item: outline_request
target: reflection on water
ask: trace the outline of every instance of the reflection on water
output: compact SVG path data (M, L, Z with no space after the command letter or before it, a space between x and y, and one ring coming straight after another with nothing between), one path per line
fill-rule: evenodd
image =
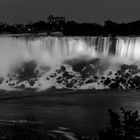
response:
M140 111L140 99L139 90L115 91L106 90L96 91L91 90L89 94L84 94L84 91L78 91L75 93L70 93L64 94L66 93L60 94L62 93L56 94L49 94L37 96L28 97L11 99L9 100L1 100L0 103L0 119L12 120L15 119L24 119L28 116L32 116L33 115L36 119L42 123L43 128L50 129L54 129L59 126L63 127L67 127L71 129L71 130L79 133L83 135L96 135L97 128L98 129L104 128L109 124L108 119L109 121L108 114L108 109L110 108L118 112L121 106L122 106L127 109L136 110Z

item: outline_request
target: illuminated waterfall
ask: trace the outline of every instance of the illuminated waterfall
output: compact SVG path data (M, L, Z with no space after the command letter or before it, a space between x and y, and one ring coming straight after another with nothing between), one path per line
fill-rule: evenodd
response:
M21 36L16 37L10 36L1 36L0 39L0 78L4 76L5 79L5 83L9 83L6 80L8 77L9 73L11 73L20 66L21 68L23 63L34 61L37 65L37 67L44 67L48 66L54 69L57 67L55 66L61 66L65 60L69 60L75 58L79 58L82 62L85 57L89 59L93 59L98 58L107 61L113 61L113 64L117 63L116 58L118 59L120 64L124 60L128 62L130 61L135 63L136 62L140 63L140 37L33 37L29 36L25 37ZM43 85L45 82L41 78ZM47 85L45 84L44 88ZM107 63L105 62L103 61L103 63ZM25 81L28 82L29 80Z
M1 67L11 67L11 65L17 64L26 61L34 60L38 62L40 64L47 64L52 65L58 63L62 63L65 59L69 59L75 57L87 55L87 56L95 58L96 57L106 56L113 55L132 60L137 61L139 61L140 57L140 38L138 37L133 38L125 37L118 37L113 39L109 37L48 37L32 38L30 39L22 37L17 38L11 37L0 37L0 63Z
M116 48L116 55L117 55L126 59L127 59L140 62L140 37L134 37L132 38L127 37L123 38L119 38L117 39Z

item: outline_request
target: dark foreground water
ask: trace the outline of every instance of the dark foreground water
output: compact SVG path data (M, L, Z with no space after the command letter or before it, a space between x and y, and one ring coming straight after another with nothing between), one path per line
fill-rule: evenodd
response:
M140 111L140 90L128 90L124 91L114 90L101 90L99 91L89 90L87 91L49 91L40 95L30 96L23 97L24 93L17 92L16 95L13 91L12 93L8 92L3 96L3 92L0 93L0 120L22 120L29 116L29 117L33 115L41 124L42 128L49 129L55 129L60 126L63 127L69 127L72 131L80 133L82 135L92 136L96 136L97 129L101 129L106 127L109 123L108 110L110 108L117 112L119 112L120 107L122 106L127 109L136 110ZM34 94L32 91L28 94Z

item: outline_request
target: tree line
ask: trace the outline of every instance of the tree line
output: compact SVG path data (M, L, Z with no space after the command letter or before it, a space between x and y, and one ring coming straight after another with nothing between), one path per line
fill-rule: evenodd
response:
M68 21L62 20L64 21L59 20L59 22L57 21L50 22L41 20L43 21L32 22L24 23L16 24L18 23L12 24L4 23L0 23L0 32L1 34L8 33L14 34L27 33L34 34L39 33L43 33L50 34L58 32L58 33L62 33L62 35L70 36L72 35L85 36L83 35L90 36L110 36L108 35L115 36L131 36L136 35L134 36L140 35L140 20L132 22L126 23L117 23L110 20L105 21L104 24L105 25L101 25L96 23L80 23L73 21Z

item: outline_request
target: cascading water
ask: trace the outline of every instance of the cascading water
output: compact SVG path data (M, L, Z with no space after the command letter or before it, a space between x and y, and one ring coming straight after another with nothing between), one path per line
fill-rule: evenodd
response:
M114 79L112 74L109 74L111 68L113 74L114 71L114 66L117 72L116 64L118 68L118 62L121 64L126 62L129 63L139 63L140 59L140 37L77 37L23 37L1 36L0 39L0 80L1 88L7 89L11 87L18 88L20 87L25 88L38 88L45 89L50 87L63 88L108 88L111 83L105 84L108 77ZM138 73L140 71L136 68ZM120 85L123 83L119 83Z
M135 37L131 38L127 37L128 38L118 38L116 46L116 54L121 57L131 60L138 61L139 63L140 59L140 37L136 37L135 39Z

